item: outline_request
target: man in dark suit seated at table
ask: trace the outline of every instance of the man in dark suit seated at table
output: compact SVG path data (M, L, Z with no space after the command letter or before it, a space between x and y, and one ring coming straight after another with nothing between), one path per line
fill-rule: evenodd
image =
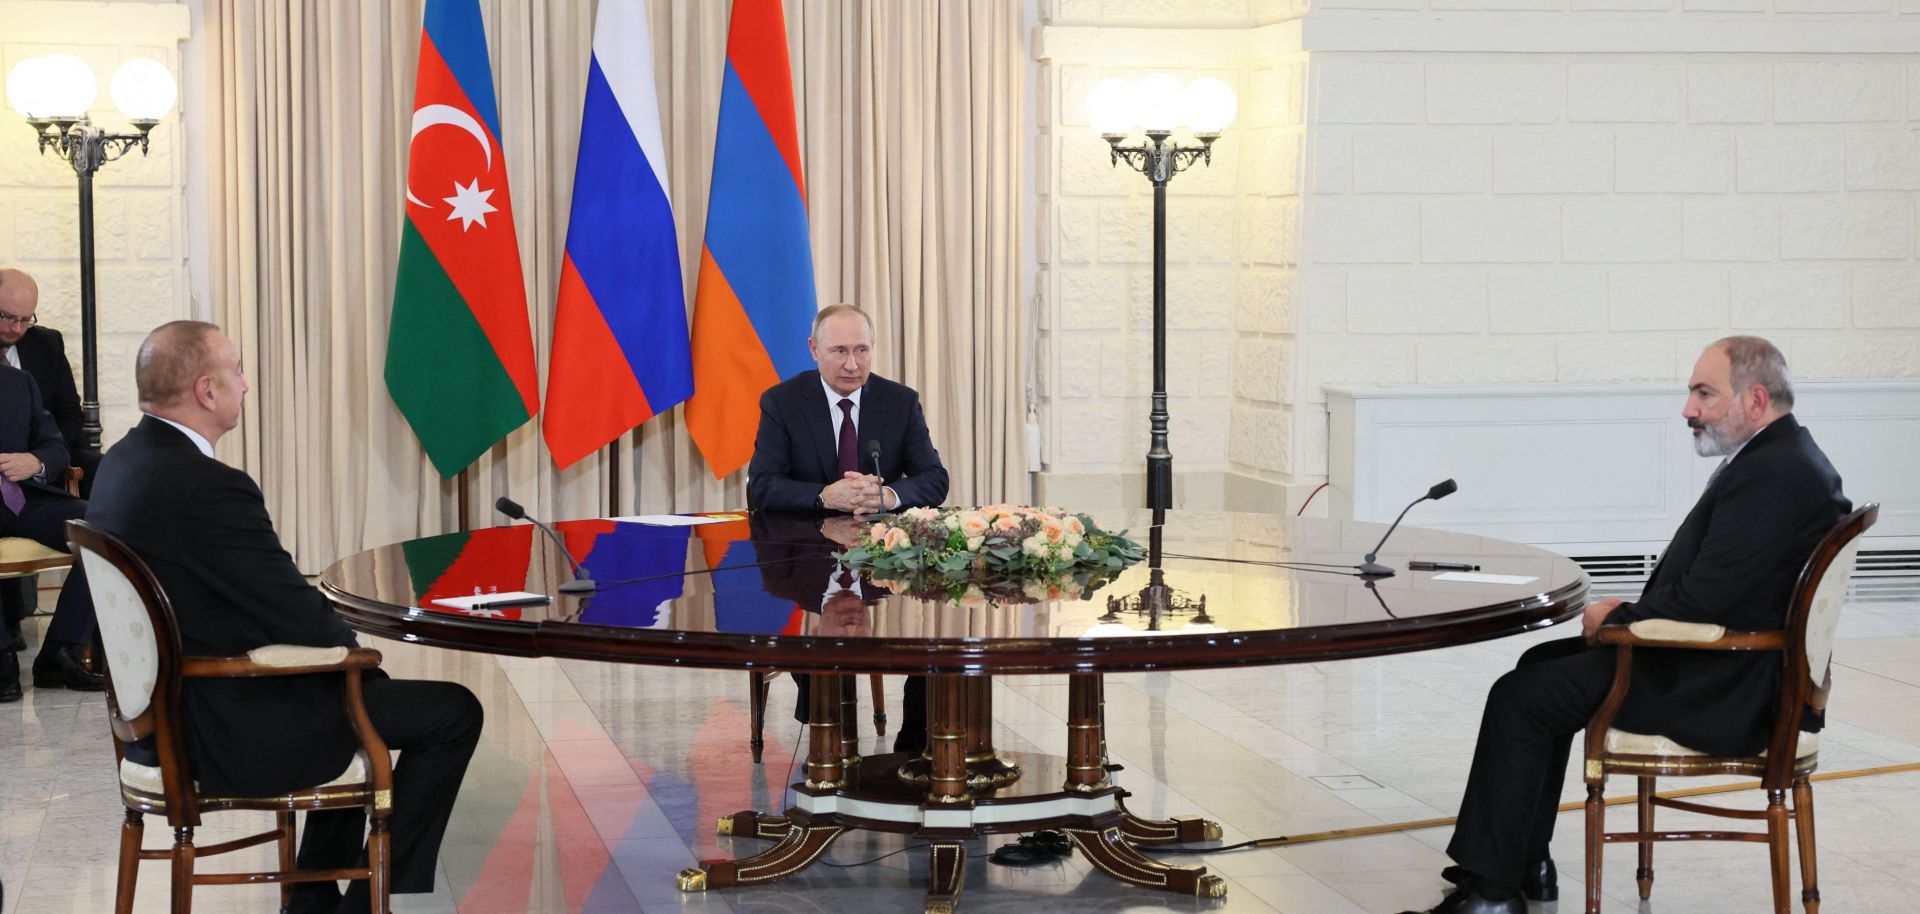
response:
M1614 678L1614 649L1588 646L1599 626L1657 619L1724 625L1731 630L1779 630L1798 574L1819 540L1852 509L1837 474L1811 436L1792 416L1793 394L1784 357L1766 340L1735 335L1711 344L1694 365L1683 415L1692 429L1698 455L1724 458L1662 556L1638 601L1603 600L1586 606L1582 635L1533 647L1491 688L1449 856L1457 863L1442 874L1458 887L1428 914L1523 914L1523 897L1545 901L1557 897L1556 871L1548 853L1572 741L1604 700ZM1780 660L1771 654L1638 650L1631 684L1615 724L1624 731L1662 736L1714 755L1751 755L1764 749L1779 687Z
M916 391L871 373L875 333L869 315L852 304L835 304L819 310L807 345L819 368L801 373L769 389L760 400L761 417L749 470L748 503L753 510L822 511L858 515L915 506L937 506L945 500L949 478L930 436ZM899 752L917 749L924 740L924 708L917 715L910 709L906 719L919 722L922 730L912 733L904 723L894 745ZM796 676L800 688L794 717L806 721L809 682ZM925 687L923 677L910 677L905 694L909 709ZM873 466L872 444L879 444L878 466Z
M85 515L88 503L69 494L63 487L68 454L54 422L42 405L38 386L29 374L0 363L0 536L29 538L49 548L67 552L65 522ZM91 639L95 622L91 596L76 568L62 591L32 669L36 688L103 689L103 677L86 670L81 660L83 645ZM17 635L23 603L8 608L5 629L0 636L0 703L22 699L18 652L26 645Z
M153 330L138 352L135 371L143 420L104 456L87 519L125 542L150 565L174 607L186 655L231 657L265 645L348 646L357 641L281 545L257 484L245 473L213 458L213 444L238 425L248 387L235 345L213 324L178 320ZM339 678L329 675L274 679L188 681L184 704L189 757L202 790L210 794L273 795L322 783L345 770L358 745L341 704ZM418 894L432 890L438 848L483 722L482 708L471 692L455 683L393 680L376 669L364 675L364 706L387 747L401 753L393 774L391 891ZM347 868L363 857L364 810L352 809L308 813L297 862L304 869ZM296 884L294 914L368 911L368 883L356 880L344 897L333 882ZM140 761L150 749L128 746L128 755Z

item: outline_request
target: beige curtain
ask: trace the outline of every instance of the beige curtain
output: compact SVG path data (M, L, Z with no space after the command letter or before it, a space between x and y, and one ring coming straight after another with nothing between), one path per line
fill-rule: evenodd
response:
M254 389L241 429L221 442L222 456L259 478L285 542L309 572L364 547L456 528L457 486L439 479L386 393L382 373L404 191L405 157L423 0L389 3L209 0L200 47L207 54L214 316L239 341ZM1018 278L1023 51L1017 0L787 0L787 18L819 300L860 302L877 316L878 371L921 390L934 438L952 475L951 503L1026 498L1022 381L1028 361ZM515 216L543 385L568 211L592 25L591 3L483 0ZM743 473L716 481L694 447L675 409L565 472L556 471L532 422L469 469L467 502L474 525L492 524L492 499L506 493L548 518L733 508L745 503ZM716 0L650 0L670 180L690 304L704 220L730 4Z

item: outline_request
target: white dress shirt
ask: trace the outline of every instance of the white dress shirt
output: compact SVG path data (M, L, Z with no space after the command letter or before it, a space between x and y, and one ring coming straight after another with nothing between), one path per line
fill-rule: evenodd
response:
M188 437L207 458L214 458L212 445L204 436L187 426L164 417L154 415L153 417L179 430Z
M17 350L17 345L4 347L4 357L8 365L17 369L22 368Z

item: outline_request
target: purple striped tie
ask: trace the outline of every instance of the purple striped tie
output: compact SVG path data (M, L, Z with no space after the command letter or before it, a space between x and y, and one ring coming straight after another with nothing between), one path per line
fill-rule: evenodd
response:
M0 477L0 501L4 502L5 506L17 516L23 511L26 501L23 488L15 480Z
M843 398L837 402L843 414L838 440L838 459L839 469L843 474L849 472L860 472L857 442L857 432L852 414L853 401L847 398Z

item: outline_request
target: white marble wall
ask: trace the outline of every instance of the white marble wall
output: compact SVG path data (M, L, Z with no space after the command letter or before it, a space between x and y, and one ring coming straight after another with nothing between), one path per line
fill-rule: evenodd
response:
M1143 219L1139 188L1083 180L1089 162L1104 167L1095 139L1073 117L1088 85L1107 72L1233 73L1243 107L1213 166L1239 172L1230 197L1184 175L1172 184L1175 234L1211 230L1180 221L1235 214L1231 260L1171 259L1174 311L1217 311L1194 296L1231 294L1229 344L1192 328L1181 335L1201 364L1175 385L1176 464L1193 505L1301 491L1327 477L1323 384L1431 384L1680 380L1703 343L1733 331L1775 338L1803 378L1920 377L1920 230L1920 0L1358 0L1323 0L1307 10L1275 3L1062 1L1043 6L1041 92L1058 106L1042 113L1042 261L1046 348L1048 466L1041 483L1085 499L1107 490L1128 502L1145 448L1144 401L1109 383L1116 369L1075 355L1083 347L1140 347L1144 334L1104 304L1118 280L1146 270L1096 242L1129 230L1113 219Z
M115 441L138 417L132 372L135 351L148 330L162 322L188 316L185 132L178 108L152 134L149 155L134 152L103 167L95 178L95 227L100 395L105 442ZM51 152L39 155L31 129L12 108L0 108L0 264L32 272L40 286L40 323L63 332L77 380L82 370L79 293L77 180L69 165ZM0 79L19 59L51 53L71 53L88 62L100 84L91 118L96 124L118 132L129 128L112 103L108 86L115 69L128 58L158 59L181 79L180 42L188 36L188 8L177 3L61 2L54 0L0 0Z

